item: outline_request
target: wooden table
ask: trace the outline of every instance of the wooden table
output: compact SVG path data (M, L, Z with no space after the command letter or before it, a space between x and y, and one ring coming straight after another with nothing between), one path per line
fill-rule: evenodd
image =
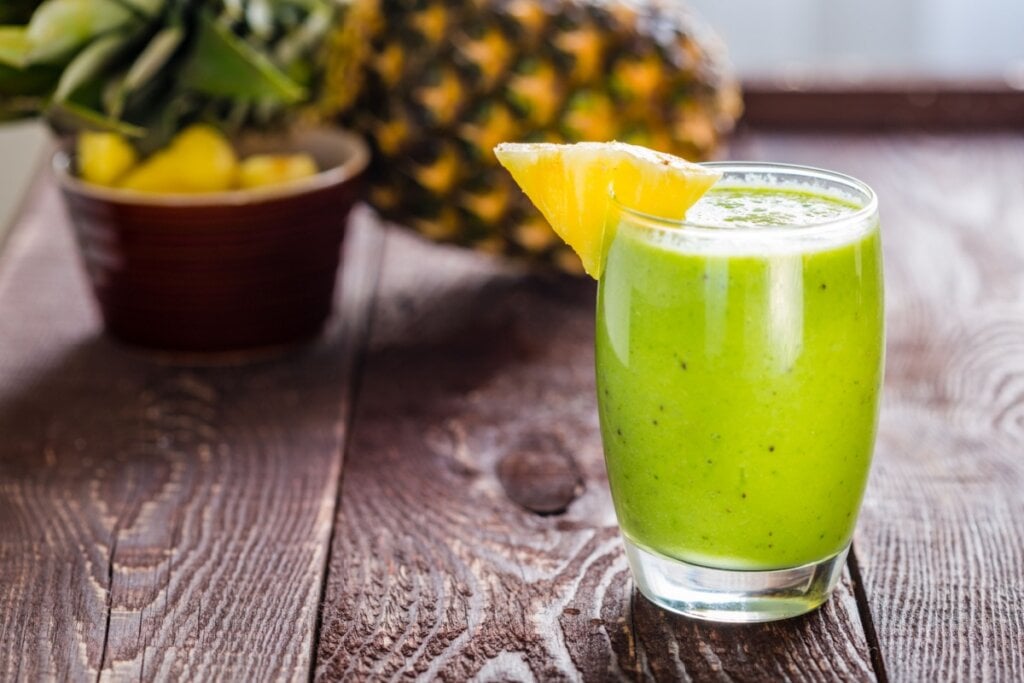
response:
M818 613L774 625L716 628L653 609L631 586L610 506L598 434L592 371L593 284L537 274L356 219L348 244L337 316L323 340L285 357L232 366L183 365L124 349L102 337L53 184L41 178L0 260L0 679L366 679L412 677L449 680L610 679L1024 681L1024 138L1018 135L908 136L825 136L745 133L732 156L807 163L845 171L871 182L881 195L888 289L888 371L877 457L847 572L834 598Z

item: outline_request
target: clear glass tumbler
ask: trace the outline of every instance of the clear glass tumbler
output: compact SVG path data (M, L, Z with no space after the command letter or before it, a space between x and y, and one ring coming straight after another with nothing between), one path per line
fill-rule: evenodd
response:
M722 163L723 178L679 223L619 208L599 286L596 339L596 369L602 436L613 499L635 581L644 596L664 608L698 618L730 622L756 622L785 618L811 611L827 600L841 573L866 484L874 444L884 360L883 276L876 195L867 185L849 177L811 168L759 163Z

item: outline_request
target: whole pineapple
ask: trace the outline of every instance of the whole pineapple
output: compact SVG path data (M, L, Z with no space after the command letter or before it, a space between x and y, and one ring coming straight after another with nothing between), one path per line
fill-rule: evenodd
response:
M491 148L504 140L578 141L615 139L641 144L696 160L711 156L739 113L739 92L726 72L714 38L702 33L688 13L675 2L618 2L591 0L356 0L328 51L323 104L341 112L342 121L367 135L375 151L370 202L384 215L436 239L492 251L543 258L575 272L580 261L553 233L506 173L500 172Z
M158 147L185 124L202 119L230 130L255 125L276 125L311 111L365 133L375 152L369 200L381 213L432 238L487 250L551 261L570 271L580 268L576 256L564 248L506 174L499 172L491 147L503 140L624 140L699 160L712 154L739 114L739 92L724 68L717 46L674 0L124 0L19 0L16 17L32 16L27 26L0 27L0 118L44 110L59 129L109 128L137 138L144 149Z

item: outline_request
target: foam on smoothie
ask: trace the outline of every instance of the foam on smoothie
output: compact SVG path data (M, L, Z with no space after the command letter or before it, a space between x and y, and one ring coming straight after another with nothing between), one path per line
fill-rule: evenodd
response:
M714 187L689 210L684 223L668 227L655 221L647 221L638 217L626 217L622 224L636 229L643 240L664 248L685 253L729 256L806 253L833 248L860 240L876 226L869 216L860 213L864 207L854 197L829 191L817 186L760 182L754 177L743 182Z
M722 228L779 227L805 227L830 222L856 212L860 207L850 201L797 188L767 187L766 188L733 188L713 189L694 205L687 213L687 222L702 226Z

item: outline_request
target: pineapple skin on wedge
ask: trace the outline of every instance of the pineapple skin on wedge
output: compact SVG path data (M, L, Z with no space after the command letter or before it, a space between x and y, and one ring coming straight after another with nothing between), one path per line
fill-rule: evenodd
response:
M643 213L670 220L683 219L687 210L721 177L719 172L674 156L638 146L618 142L600 143L583 143L567 145L536 143L501 143L494 150L496 157L561 238L579 257L586 272L597 280L602 273L609 223L615 219L618 204Z

